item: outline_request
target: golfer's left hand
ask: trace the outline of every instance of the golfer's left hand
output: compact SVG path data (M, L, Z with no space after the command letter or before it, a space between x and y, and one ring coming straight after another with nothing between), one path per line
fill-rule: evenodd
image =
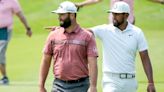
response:
M89 87L88 92L97 92L97 88L95 87Z
M148 92L156 92L154 84L148 84L147 91Z

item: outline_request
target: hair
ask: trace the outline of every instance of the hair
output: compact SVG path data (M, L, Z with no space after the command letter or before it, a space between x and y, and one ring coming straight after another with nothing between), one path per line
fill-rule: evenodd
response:
M77 14L76 12L75 15L75 19L77 15Z
M75 14L75 19L77 15L77 13L73 13ZM70 14L72 13L67 13Z

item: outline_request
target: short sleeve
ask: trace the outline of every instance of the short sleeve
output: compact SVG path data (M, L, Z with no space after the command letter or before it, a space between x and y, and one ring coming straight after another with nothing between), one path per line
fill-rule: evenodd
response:
M12 4L12 7L13 13L17 13L21 11L21 7L18 1L19 0L11 0L14 1L10 4Z
M90 29L94 34L95 37L97 37L101 39L104 33L105 32L103 32L107 25L105 24L103 25L101 25L90 28Z
M148 49L148 47L146 39L143 32L141 30L138 36L138 48L139 52L143 51L147 49Z
M52 45L53 45L52 41L51 34L47 37L47 39L44 46L43 51L44 54L52 55L53 54L53 50Z
M96 44L94 36L91 36L90 40L88 41L87 48L87 55L90 57L98 57L98 53Z

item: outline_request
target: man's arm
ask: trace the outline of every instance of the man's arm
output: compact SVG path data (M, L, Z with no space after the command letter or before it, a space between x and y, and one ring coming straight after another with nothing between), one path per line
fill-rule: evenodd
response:
M24 16L22 11L21 11L17 13L16 14L24 25L26 29L26 35L30 37L32 36L32 32L30 26L29 26L25 17L26 16Z
M78 3L74 4L79 8L80 8L84 6L94 4L99 2L103 0L85 0L85 1Z
M50 55L44 54L42 58L41 65L40 64L39 78L39 86L40 92L46 92L45 86L45 82L48 74L51 62L51 58L52 58Z
M98 73L97 62L97 57L88 57L89 70L89 74L90 78L89 76L90 80L90 83L89 92L97 92L97 87L96 89L97 85L97 77Z
M150 59L148 53L148 52L146 49L145 51L139 52L142 62L144 69L145 72L148 79L148 84L147 91L150 92L155 92L155 89L153 77L153 73L151 64Z
M156 3L164 4L164 0L148 0Z

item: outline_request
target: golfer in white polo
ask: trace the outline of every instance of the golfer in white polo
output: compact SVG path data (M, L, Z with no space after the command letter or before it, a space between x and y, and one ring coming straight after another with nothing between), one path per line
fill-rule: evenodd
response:
M136 92L137 88L137 82L135 78L135 62L136 54L138 51L142 61L142 62L148 81L147 91L150 92L155 92L155 88L153 79L153 75L152 68L148 53L148 48L146 40L143 33L141 29L133 25L129 22L127 21L130 11L128 4L122 1L118 2L116 2L113 6L111 10L107 11L113 14L113 23L111 24L106 25L106 24L98 26L91 28L91 30L94 34L97 37L101 40L103 48L103 92Z

